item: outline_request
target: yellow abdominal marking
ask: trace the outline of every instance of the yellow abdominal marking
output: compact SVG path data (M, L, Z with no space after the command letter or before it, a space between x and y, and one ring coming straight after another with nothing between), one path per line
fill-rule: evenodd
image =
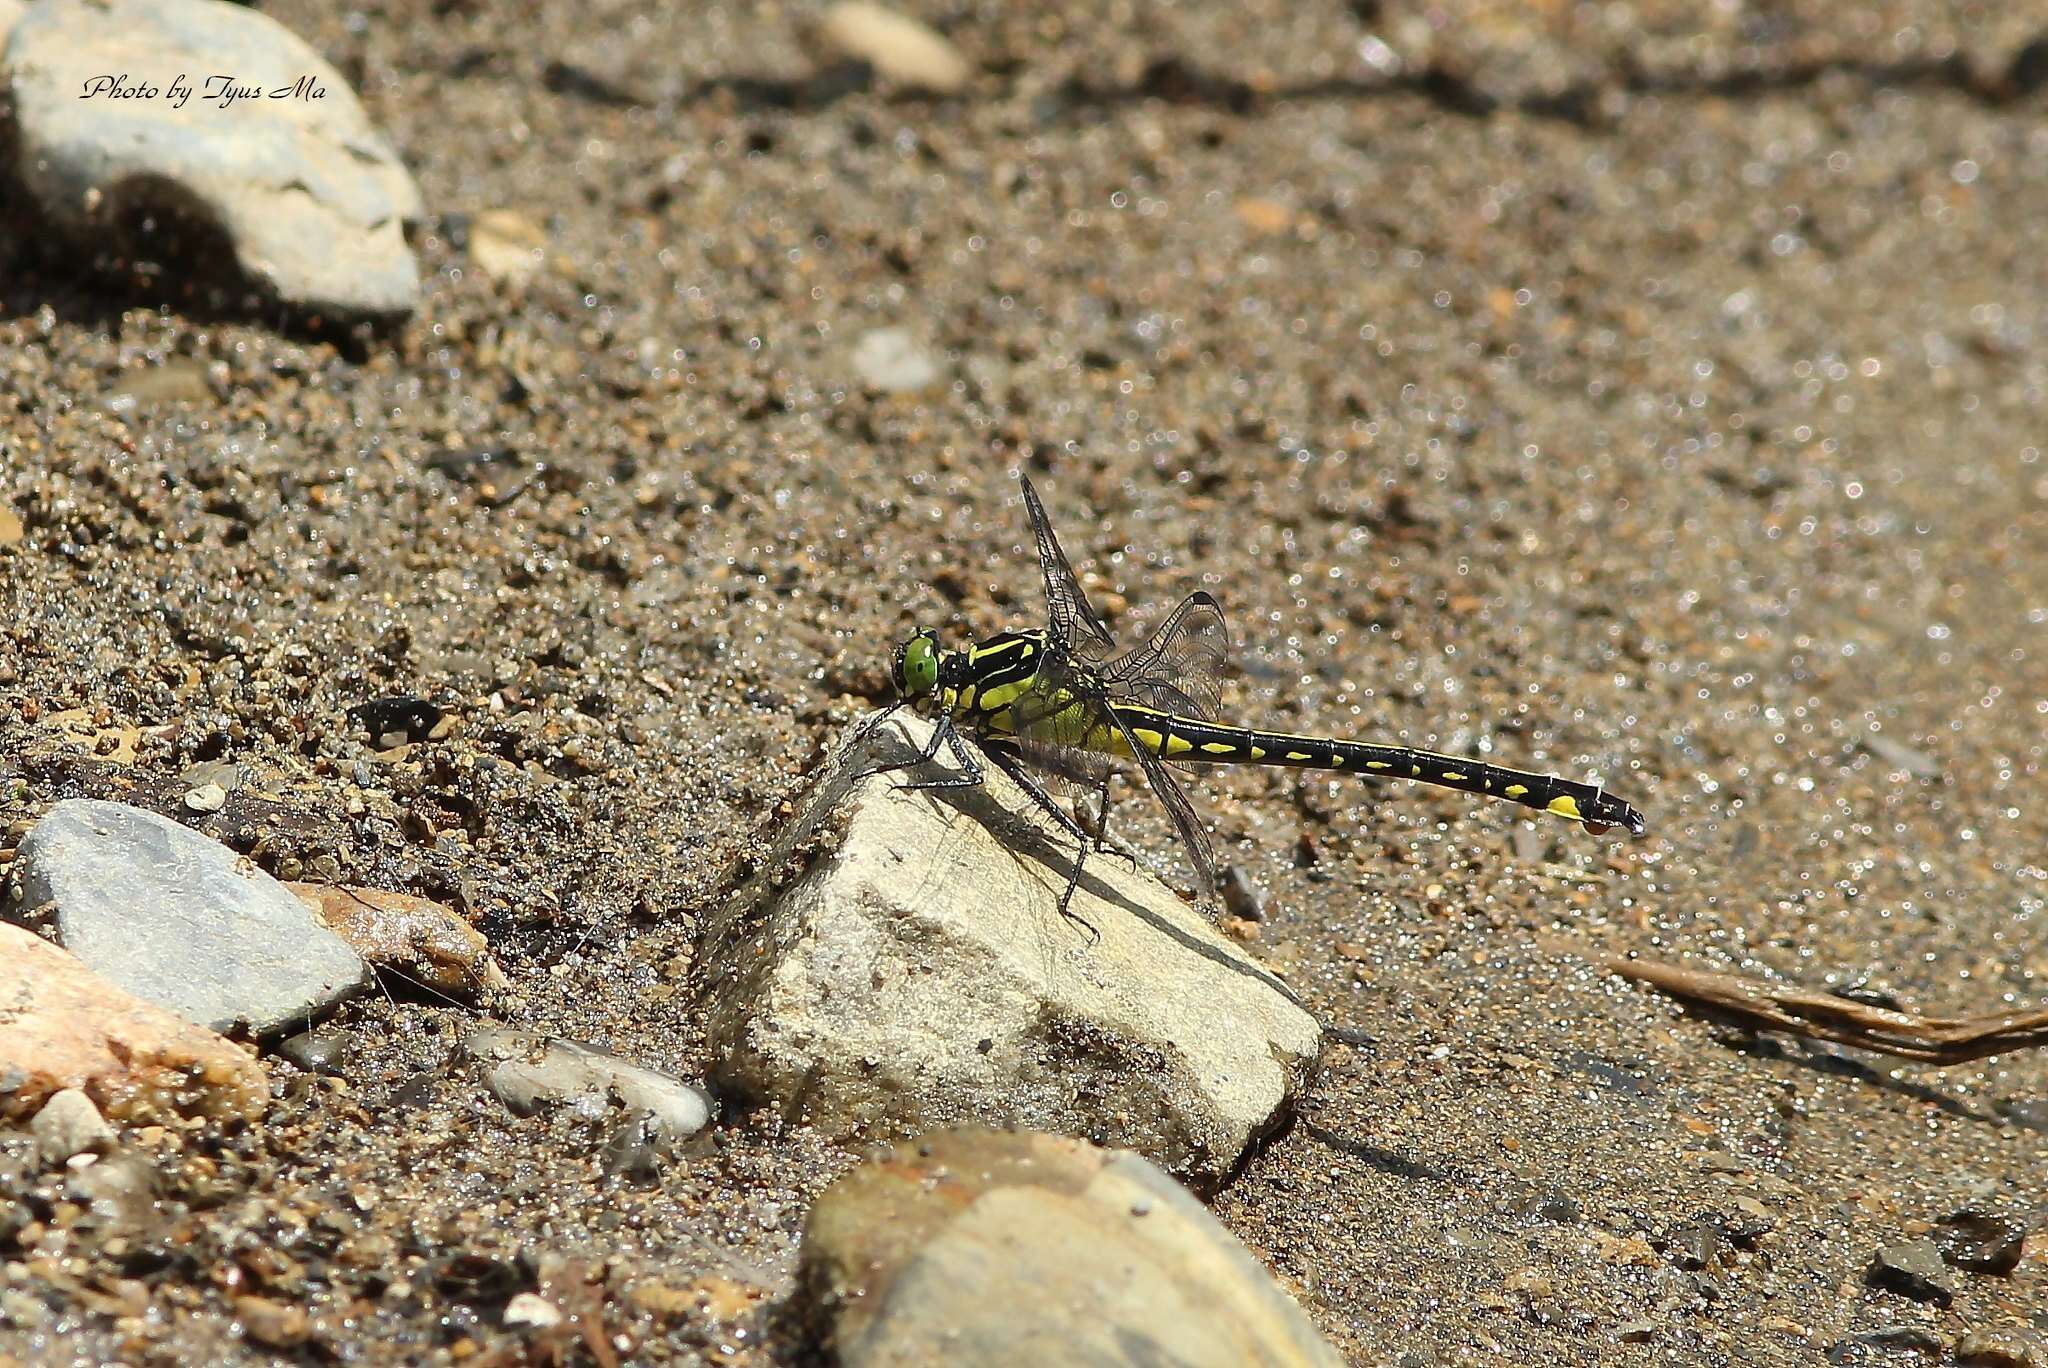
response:
M1304 761L1310 758L1309 754L1305 752L1295 751L1290 751L1286 753L1286 759L1293 761Z
M1369 769L1382 770L1391 768L1391 762L1376 760L1370 760L1365 763Z
M1249 756L1254 761L1265 759L1266 751L1262 748L1255 745L1250 749Z
M1561 795L1551 800L1548 804L1546 810L1560 816L1577 820L1583 820L1581 813L1574 799L1568 795Z
M1132 735L1140 742L1155 753L1159 752L1164 744L1164 736L1161 732L1140 728L1132 728Z
M1453 782L1464 781L1466 777L1463 773L1447 771L1442 776L1446 781Z
M1236 750L1236 746L1230 743L1218 742L1205 742L1201 747L1203 752L1211 754L1230 754Z
M1165 747L1165 754L1169 756L1183 753L1193 749L1192 743L1181 737L1169 734L1166 738Z
M1526 785L1518 784L1509 784L1504 790L1504 796L1512 799L1521 797L1529 791Z

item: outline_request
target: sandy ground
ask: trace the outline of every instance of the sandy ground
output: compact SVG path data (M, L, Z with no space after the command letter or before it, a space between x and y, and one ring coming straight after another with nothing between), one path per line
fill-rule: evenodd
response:
M1029 470L1119 632L1202 585L1223 599L1242 650L1230 708L1276 724L1466 750L1605 781L1648 813L1651 835L1622 844L1450 796L1251 771L1196 784L1219 847L1268 897L1258 949L1321 1015L1377 1042L1336 1048L1304 1114L1213 1206L1358 1362L1924 1363L1986 1326L2048 1323L2048 1234L2010 1277L1964 1274L1947 1309L1865 1286L1872 1254L1970 1202L2041 1224L2048 1062L2036 1053L1939 1071L1727 1032L1592 968L1590 954L1627 950L1880 993L1934 1012L2040 1002L2048 889L2048 467L2044 446L2048 128L2015 37L1934 6L1724 8L1523 14L1521 7L944 5L928 11L985 69L971 95L937 101L807 83L798 12L775 6L287 6L271 10L347 72L426 190L426 307L391 336L333 340L214 310L170 267L151 296L40 251L17 220L0 243L0 497L25 530L0 556L0 789L8 822L80 793L169 806L186 765L226 757L253 765L278 801L239 795L207 828L287 877L336 878L443 898L479 920L517 986L496 1013L696 1076L706 1063L691 1003L693 922L798 775L884 688L888 647L918 621L981 634L1041 611L1012 472ZM443 1062L475 1014L417 995L350 1007L340 1080L295 1078L262 1128L198 1141L164 1182L191 1206L172 1260L151 1269L80 1252L35 1268L0 1346L23 1360L262 1358L234 1329L235 1295L303 1301L341 1359L444 1361L507 1345L498 1310L544 1266L604 1284L607 1324L646 1362L788 1362L779 1319L807 1202L856 1156L764 1116L732 1117L655 1186L596 1180L593 1132L570 1117L515 1122ZM457 735L382 763L345 733L349 704L402 690L461 705ZM545 225L549 265L523 289L483 279L462 247L468 216L505 207ZM864 332L908 327L940 363L927 393L871 393L848 358ZM76 707L178 734L125 767L52 740L47 715ZM206 367L197 402L124 412L104 400L122 378L180 357ZM658 1314L619 1289L729 1279L723 1313ZM1164 816L1126 800L1121 832L1179 874ZM1740 1228L1687 1268L1700 1224ZM1373 40L1419 56L1389 76Z

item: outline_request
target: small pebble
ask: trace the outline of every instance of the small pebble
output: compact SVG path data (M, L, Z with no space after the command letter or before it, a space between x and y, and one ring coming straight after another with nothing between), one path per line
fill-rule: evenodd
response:
M907 329L893 327L872 330L862 335L852 350L851 360L862 381L871 388L886 393L912 392L929 388L939 379L939 370L929 353L918 343Z
M209 782L185 792L182 799L183 806L194 813L207 814L219 812L227 802L227 792L218 782Z
M538 1329L550 1328L561 1323L564 1314L553 1303L533 1292L521 1292L507 1302L503 1314L503 1322L507 1327Z
M293 1035L280 1042L275 1051L279 1056L309 1072L338 1074L349 1055L349 1037L339 1032L309 1031Z
M501 283L516 285L532 277L543 264L547 242L545 230L531 218L511 210L494 209L477 213L470 229L468 249L471 258L486 277Z
M951 42L923 23L864 0L831 5L814 28L817 43L830 54L867 64L884 80L897 85L945 94L957 92L967 85L973 70Z
M46 1167L56 1167L81 1154L103 1153L114 1145L115 1134L88 1095L77 1088L67 1088L53 1094L38 1111L28 1127L36 1143L38 1157Z
M463 1041L462 1052L466 1058L489 1062L485 1084L515 1115L530 1115L545 1105L582 1105L594 1119L605 1115L612 1101L651 1117L652 1132L662 1144L673 1144L704 1128L716 1107L707 1090L590 1045L513 1030L495 1029L477 1032Z
M1884 763L1918 778L1937 778L1944 770L1940 761L1931 755L1882 734L1873 732L1859 738L1857 744Z
M1955 1289L1954 1275L1943 1261L1939 1250L1932 1240L1912 1239L1886 1246L1878 1252L1867 1272L1867 1280L1871 1285L1912 1299L1946 1306L1953 1300Z

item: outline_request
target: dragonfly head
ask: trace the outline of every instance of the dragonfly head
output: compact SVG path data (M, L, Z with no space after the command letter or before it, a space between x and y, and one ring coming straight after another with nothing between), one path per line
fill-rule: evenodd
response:
M914 704L929 697L937 691L939 683L939 654L936 633L928 628L920 628L895 649L892 670L893 682L900 699Z

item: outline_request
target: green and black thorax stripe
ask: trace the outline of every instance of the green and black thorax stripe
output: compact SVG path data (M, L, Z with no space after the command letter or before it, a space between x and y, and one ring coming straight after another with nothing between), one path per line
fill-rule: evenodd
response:
M1035 687L1046 636L1041 630L999 633L963 651L947 651L940 656L938 700L941 710L957 722L982 735L997 737L1013 735L1013 704Z

